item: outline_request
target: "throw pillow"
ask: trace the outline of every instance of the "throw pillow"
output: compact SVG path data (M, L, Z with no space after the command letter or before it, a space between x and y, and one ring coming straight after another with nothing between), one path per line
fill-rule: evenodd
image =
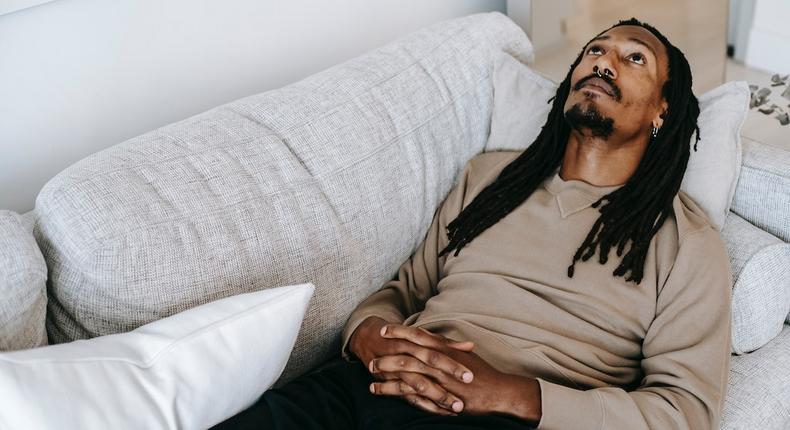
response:
M726 83L699 96L700 114L698 120L701 138L697 146L697 151L692 150L681 188L687 194L705 211L714 227L721 231L734 195L741 163L741 148L740 131L748 111L750 94L747 82L738 81ZM548 101L555 94L558 84L541 75L503 51L496 63L494 71L494 102L490 134L484 152L504 150L524 150L535 140L545 122L551 107Z
M314 288L311 282L232 296L195 307L128 332L27 350L0 354L0 382L3 412L0 416L0 428L28 429L39 428L84 429L132 428L149 429L206 429L251 406L277 379L288 361Z

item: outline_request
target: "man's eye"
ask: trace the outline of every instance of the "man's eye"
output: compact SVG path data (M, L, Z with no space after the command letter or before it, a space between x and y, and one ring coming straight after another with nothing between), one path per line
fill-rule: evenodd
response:
M645 63L645 59L643 55L638 53L635 53L630 56L633 62L637 63L638 64L643 64Z
M593 46L589 48L588 48L587 52L588 54L593 53L600 53L603 51L597 46Z

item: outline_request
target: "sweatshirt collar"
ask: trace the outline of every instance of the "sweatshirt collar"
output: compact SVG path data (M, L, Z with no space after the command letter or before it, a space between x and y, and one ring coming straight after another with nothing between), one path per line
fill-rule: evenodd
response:
M590 206L601 197L623 186L624 184L608 186L596 186L583 181L574 179L570 180L565 180L561 178L559 173L560 167L558 167L552 175L544 181L544 186L550 193L554 195L559 207L562 218L566 218L572 214L582 210Z

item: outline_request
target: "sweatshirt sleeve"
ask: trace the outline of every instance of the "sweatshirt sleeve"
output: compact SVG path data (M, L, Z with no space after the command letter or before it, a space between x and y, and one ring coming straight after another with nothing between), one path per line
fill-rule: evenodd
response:
M354 362L359 360L349 351L349 340L355 329L369 316L378 316L391 323L402 323L411 315L422 311L428 299L437 293L437 287L447 254L439 258L437 254L449 244L446 226L455 219L462 209L474 157L464 167L455 185L434 213L433 219L424 239L415 252L400 266L396 278L388 282L380 289L359 304L351 314L342 331L341 355L346 361Z
M661 429L694 430L718 429L729 377L731 340L731 276L729 259L720 233L709 226L688 234L681 242L676 259L668 277L657 296L656 314L643 340L641 367L644 375L639 387L630 392L618 387L604 387L585 390L578 390L538 378L541 391L542 416L537 430L614 429Z

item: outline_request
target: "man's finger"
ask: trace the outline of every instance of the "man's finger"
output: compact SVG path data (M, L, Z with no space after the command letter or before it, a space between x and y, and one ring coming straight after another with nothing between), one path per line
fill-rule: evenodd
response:
M375 375L381 372L397 373L398 372L407 372L418 373L433 377L437 380L443 379L442 372L438 369L428 366L418 359L410 355L402 354L397 355L388 355L372 359L369 364L369 370L371 374Z
M418 394L423 397L427 398L437 405L443 408L457 413L463 411L463 401L452 393L448 391L442 386L436 383L433 379L417 373L405 372L399 372L400 377L404 381Z
M437 384L431 379L420 374L408 372L397 372L399 378L382 382L374 382L370 384L370 390L373 394L403 397L407 395L414 394L429 400L433 404L449 412L459 413L463 408L463 401Z
M459 414L441 408L431 401L425 398L415 394L410 394L403 397L405 401L420 409L441 415L457 415Z
M473 372L445 354L440 350L447 345L447 339L433 334L422 328L393 324L384 324L381 330L381 334L398 342L398 353L407 353L417 358L427 365L444 372L462 382L470 383L473 379ZM423 345L434 345L425 347Z
M475 345L472 341L462 341L464 342L449 341L447 344L453 348L465 351L469 351L473 350Z
M380 381L384 381L400 379L399 372L390 372L378 371L380 372L373 373L372 376L376 379Z
M372 359L369 365L369 370L372 375L376 375L380 372L409 372L422 374L431 377L440 382L445 381L448 376L442 371L427 365L418 359L410 355L402 354L398 355L388 355Z
M408 340L416 344L432 348L439 348L447 344L447 339L443 337L430 332L423 328L419 327L407 326L399 324L386 324L382 326L380 333L382 337L391 338L399 338Z
M472 382L474 376L470 369L441 352L430 348L427 348L412 344L406 347L408 354L416 358L431 368L437 369L449 375L462 382L467 383Z
M394 324L387 324L381 327L380 333L382 337L391 338L397 338L404 339L419 345L431 348L440 348L445 345L459 350L470 351L474 348L474 343L470 341L462 341L464 342L453 341L443 336L431 332L422 327L417 327Z
M370 384L370 389L371 393L375 394L393 396L403 396L407 394L417 394L417 391L402 379L395 379L393 380L378 382L374 382Z

